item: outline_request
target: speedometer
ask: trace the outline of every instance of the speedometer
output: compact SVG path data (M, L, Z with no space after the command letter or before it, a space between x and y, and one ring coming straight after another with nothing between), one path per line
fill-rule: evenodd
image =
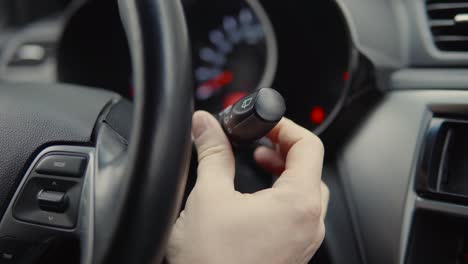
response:
M329 127L341 112L348 99L348 92L353 91L354 80L358 62L357 51L354 47L346 19L336 1L323 0L309 1L296 0L284 1L252 0L183 0L191 46L194 95L197 110L206 110L214 114L234 103L240 98L258 88L271 87L280 92L286 100L287 107L286 116L302 126L319 134ZM58 77L60 81L90 86L101 87L114 91L132 100L134 83L127 43L118 12L117 5L102 5L101 1L91 1L79 9L67 22L59 46L57 58ZM101 21L104 10L107 15L105 20Z
M260 5L255 1L224 1L209 0L189 2L185 3L188 24L190 29L190 35L192 43L195 95L197 109L202 109L215 113L232 104L247 94L259 87L270 86L276 69L276 43L271 25ZM208 15L206 10L210 10Z

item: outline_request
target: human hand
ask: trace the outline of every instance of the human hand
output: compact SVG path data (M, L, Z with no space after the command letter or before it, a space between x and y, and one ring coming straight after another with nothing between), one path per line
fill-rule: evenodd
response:
M174 226L170 237L168 251L168 262L174 264L202 264L237 263L300 264L307 263L323 241L325 231L324 222L329 196L328 190L321 180L321 175L324 150L320 139L305 129L285 118L269 133L268 137L278 145L278 152L261 146L255 151L255 158L258 164L273 173L280 175L272 187L253 194L242 194L234 190L235 163L230 143L218 123L209 113L199 111L194 114L192 132L198 155L198 179L179 218Z

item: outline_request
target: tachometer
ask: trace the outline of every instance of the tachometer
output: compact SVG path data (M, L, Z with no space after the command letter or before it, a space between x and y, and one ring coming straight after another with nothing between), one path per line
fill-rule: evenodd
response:
M192 44L196 105L198 109L202 109L212 112L217 112L236 101L257 88L270 85L276 68L276 45L271 25L260 5L255 1L224 1L208 0L189 2L185 3Z

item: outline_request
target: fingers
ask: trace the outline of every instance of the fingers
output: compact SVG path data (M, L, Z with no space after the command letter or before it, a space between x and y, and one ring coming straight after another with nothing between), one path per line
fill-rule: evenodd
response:
M234 183L235 164L231 146L221 127L215 118L209 113L202 111L198 111L193 115L192 126L192 134L198 155L198 172L197 185L213 186L215 188L226 187L234 190Z
M254 153L254 158L259 166L263 168L265 170L276 176L278 176L282 174L284 170L285 163L284 160L280 154L276 151L272 149L267 147L261 146L256 149Z
M329 201L330 194L328 186L323 182L321 184L321 200L322 204L321 209L322 210L321 213L322 219L325 219L327 213Z
M280 153L285 159L285 170L279 179L275 182L274 187L281 188L290 188L307 190L308 192L313 191L320 192L322 165L324 153L324 148L320 139L309 131L296 124L288 119L283 118L273 130L269 133L268 137L275 143L279 145Z

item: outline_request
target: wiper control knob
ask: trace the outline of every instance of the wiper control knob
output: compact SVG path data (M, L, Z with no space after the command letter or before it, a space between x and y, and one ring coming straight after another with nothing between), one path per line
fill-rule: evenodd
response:
M285 113L286 107L284 98L276 90L269 88L261 88L237 101L235 104L225 109L218 115L218 119L224 131L232 143L245 144L257 140L265 136L281 119Z

